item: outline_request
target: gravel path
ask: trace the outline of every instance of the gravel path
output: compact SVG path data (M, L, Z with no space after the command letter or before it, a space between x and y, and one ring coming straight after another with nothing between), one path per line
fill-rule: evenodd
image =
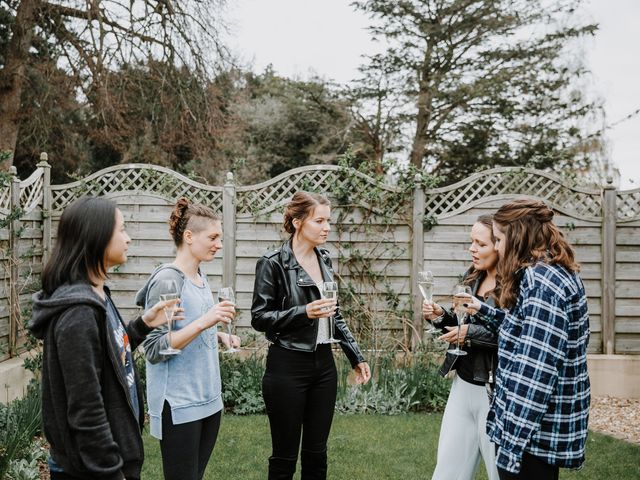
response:
M591 401L591 407L589 421L589 428L596 431L636 444L640 445L640 399L623 399L612 397L593 397Z

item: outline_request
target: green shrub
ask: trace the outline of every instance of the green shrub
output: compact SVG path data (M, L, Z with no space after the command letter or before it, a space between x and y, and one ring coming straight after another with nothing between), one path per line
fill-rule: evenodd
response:
M395 353L384 352L370 360L372 371L372 379L368 384L359 386L351 385L348 379L352 369L346 360L338 361L339 382L336 409L343 413L375 413L391 415L419 411L433 411L442 410L446 403L450 386L450 380L441 377L438 371L439 366L432 353L419 351L398 359Z
M242 360L238 355L220 355L220 364L223 402L227 411L237 414L254 414L266 412L261 390L262 380L265 368L265 356L254 354Z
M0 404L0 480L7 479L10 468L19 469L24 466L20 460L24 459L30 462L33 439L36 434L41 431L41 393L39 383L32 381L24 398L15 400L7 405Z

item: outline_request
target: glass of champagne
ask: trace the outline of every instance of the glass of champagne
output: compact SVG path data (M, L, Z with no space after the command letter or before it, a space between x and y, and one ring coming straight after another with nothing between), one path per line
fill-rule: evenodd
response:
M331 282L323 282L321 292L324 298L330 299L336 301L337 301L338 291L338 286L337 282L329 281ZM334 335L335 331L335 320L333 314L328 318L330 330L330 337L328 341L330 343L339 343L339 340L335 339Z
M431 271L419 271L418 274L417 281L419 289L422 295L424 300L431 302L433 301L434 277ZM430 321L430 327L426 331L426 333L433 334L440 333L440 330L434 327Z
M228 301L235 304L235 296L232 287L221 287L218 293L218 302ZM240 349L233 347L232 340L232 322L227 323L227 332L229 336L229 345L223 353L232 353L239 352Z
M160 350L159 354L169 356L176 355L181 353L180 349L173 348L171 344L171 338L173 327L173 317L178 304L174 304L171 306L163 308L167 321L167 330L168 328L167 336L168 344L167 348ZM158 286L160 301L174 300L179 298L179 294L175 280L160 280Z
M453 298L453 303L454 309L457 319L458 326L456 348L452 350L448 350L447 353L459 356L467 355L466 351L460 349L460 330L466 316L466 309L463 305L471 300L471 289L468 285L459 284L454 287Z

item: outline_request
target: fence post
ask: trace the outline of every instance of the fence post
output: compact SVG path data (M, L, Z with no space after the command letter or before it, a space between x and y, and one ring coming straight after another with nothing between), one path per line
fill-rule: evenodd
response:
M232 172L227 172L226 179L223 190L223 260L224 260L222 281L224 286L230 286L236 291L236 216L235 203L236 189Z
M9 316L9 358L15 357L17 353L16 349L20 314L20 308L18 282L19 278L19 254L20 218L21 214L20 209L20 180L17 175L17 170L15 166L10 166L11 179L10 186L10 220L9 227L10 273L9 277L10 291L9 299L10 303Z
M616 241L617 209L616 202L617 196L612 177L607 177L607 184L604 188L603 196L602 261L602 278L601 282L602 296L602 331L603 353L608 355L615 354L615 348L616 272Z
M412 219L412 262L410 280L410 290L412 299L413 313L412 344L413 351L423 342L423 331L422 298L417 286L417 278L418 272L422 270L424 261L424 225L423 221L424 215L425 201L424 190L422 186L422 178L420 174L416 174L414 178L413 214Z
M40 161L36 166L43 169L43 189L42 212L42 228L43 232L42 245L42 261L43 267L47 262L51 252L52 239L51 230L51 206L52 202L51 187L51 167L48 162L48 155L45 151L40 154Z

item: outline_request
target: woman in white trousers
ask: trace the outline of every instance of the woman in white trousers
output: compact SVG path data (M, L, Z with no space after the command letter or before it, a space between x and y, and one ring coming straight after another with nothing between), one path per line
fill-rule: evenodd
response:
M471 315L460 328L459 338L456 314L435 303L424 301L423 306L423 315L444 333L439 339L449 342L451 350L457 341L467 354L462 356L447 354L440 371L443 376L455 369L455 374L442 422L438 446L437 464L431 480L473 480L482 457L484 461L489 480L499 480L495 459L495 449L486 432L486 422L497 363L497 336ZM496 268L498 257L494 247L491 215L482 215L472 227L470 252L472 256L472 266L466 273L462 283L471 287L473 294L492 304L496 290Z

